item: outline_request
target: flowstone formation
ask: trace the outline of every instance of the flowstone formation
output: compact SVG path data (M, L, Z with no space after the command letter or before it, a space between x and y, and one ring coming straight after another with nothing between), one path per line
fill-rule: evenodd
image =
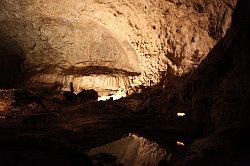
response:
M237 0L227 0L223 1L211 0L187 0L183 1L173 0L164 1L138 0L140 1L126 0L78 0L46 1L36 0L31 2L27 0L16 1L2 0L0 3L0 29L1 39L6 43L15 42L11 49L15 51L17 47L22 49L24 52L20 55L24 61L24 70L27 76L25 80L26 83L35 82L41 82L52 83L56 81L62 83L65 89L69 89L69 85L72 81L76 92L82 89L95 89L102 95L107 95L116 93L119 89L130 89L134 87L142 85L147 86L159 83L162 71L166 71L165 74L182 75L188 73L198 66L212 48L225 34L231 22L231 16Z

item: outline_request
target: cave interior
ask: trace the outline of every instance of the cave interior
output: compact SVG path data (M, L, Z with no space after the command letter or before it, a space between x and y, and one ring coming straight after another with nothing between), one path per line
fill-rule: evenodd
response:
M25 0L17 1L1 0L0 5L0 166L37 166L52 165L79 166L177 166L246 166L250 165L250 106L250 49L249 44L250 16L250 2L246 0L226 0L222 1L212 0L159 0L155 1L145 0L134 1L130 0L92 0L32 1Z

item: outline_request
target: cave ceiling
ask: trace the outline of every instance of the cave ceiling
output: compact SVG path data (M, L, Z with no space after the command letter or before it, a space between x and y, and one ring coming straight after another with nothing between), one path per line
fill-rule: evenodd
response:
M19 55L24 67L19 68L30 74L26 82L60 82L64 85L65 89L69 88L69 83L73 82L77 91L86 88L93 88L99 91L106 89L117 90L121 87L128 87L142 85L146 86L159 83L162 71L179 76L190 72L197 67L213 47L225 34L231 23L232 12L236 4L236 0L226 0L222 1L212 0L187 0L183 1L175 0L140 0L136 1L130 0L62 0L58 1L50 0L45 1L41 0L0 0L0 40L4 43L1 50L10 50L11 54ZM1 53L2 57L9 54Z

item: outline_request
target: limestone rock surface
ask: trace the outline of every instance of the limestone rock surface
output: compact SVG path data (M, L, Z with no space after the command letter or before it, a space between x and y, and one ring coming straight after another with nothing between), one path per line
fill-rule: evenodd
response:
M72 0L50 1L36 0L32 1L26 0L1 0L0 5L0 28L1 40L9 45L14 52L21 56L24 61L25 70L29 73L30 79L25 81L51 82L55 81L76 79L85 79L85 74L75 75L71 73L65 73L64 71L69 69L80 70L83 68L91 66L102 66L110 68L114 70L108 74L98 74L103 77L107 76L107 79L114 80L109 84L116 84L122 86L114 79L110 79L109 74L116 74L119 79L123 82L129 81L127 88L132 85L134 86L143 85L147 86L158 83L161 78L161 72L166 71L175 75L182 75L192 71L206 56L219 39L224 36L231 22L231 16L237 0L226 0L222 1L212 0L187 0L183 1L177 0L140 0L136 1L130 0ZM22 49L23 54L17 53L16 49L17 47ZM125 75L127 77L121 80L119 75ZM86 87L79 85L79 91ZM121 74L117 70L126 71ZM17 44L13 46L11 41L13 41ZM64 83L66 89L70 86ZM89 84L88 87L95 88L95 87ZM52 73L53 79L49 78ZM103 84L101 81L98 86Z

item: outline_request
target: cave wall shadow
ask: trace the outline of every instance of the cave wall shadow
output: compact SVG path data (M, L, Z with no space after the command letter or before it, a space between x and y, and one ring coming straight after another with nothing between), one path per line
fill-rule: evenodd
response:
M41 61L39 65L33 65L31 62L27 61L27 51L24 45L31 44L31 42L36 43L33 47L27 49L33 49L34 55L38 55L43 50L49 50L49 54L54 56L55 59L62 55L55 49L52 46L48 41L42 41L41 38L47 38L46 34L40 34L39 29L35 29L32 22L24 19L17 19L19 20L4 21L0 23L4 26L0 28L0 89L9 89L26 87L30 87L30 79L34 76L38 74L46 74L47 70L56 71L56 65L46 63ZM10 33L13 31L17 31L18 33L14 35ZM40 55L45 57L49 55L45 54ZM42 45L46 46L46 48L42 48ZM25 29L22 27L28 27Z
M15 88L22 86L24 82L24 71L25 67L24 64L25 58L25 54L23 50L16 41L12 39L0 31L0 41L1 39L0 46L0 89L4 89Z

